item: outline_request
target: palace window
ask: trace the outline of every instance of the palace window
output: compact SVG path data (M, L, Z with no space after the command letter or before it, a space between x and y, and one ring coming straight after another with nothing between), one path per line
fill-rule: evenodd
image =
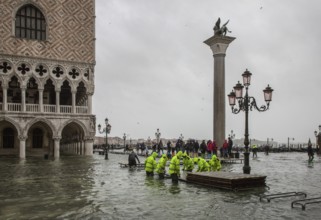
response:
M45 18L41 11L37 8L34 6L30 4L28 4L19 9L16 15L15 22L15 36L19 38L23 38L39 40L46 40L46 25Z

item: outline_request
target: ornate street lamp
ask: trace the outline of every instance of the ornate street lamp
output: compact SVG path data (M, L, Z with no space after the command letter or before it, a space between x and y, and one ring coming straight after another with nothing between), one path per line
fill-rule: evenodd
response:
M111 125L108 123L108 119L106 117L105 122L106 127L101 131L101 126L99 123L98 128L99 133L105 133L106 137L106 144L104 149L105 151L105 159L108 159L108 152L109 148L108 143L108 134L109 134L111 129Z
M231 132L228 136L232 141L235 137L235 134L232 129Z
M321 125L319 125L319 132L315 131L314 133L316 138L316 150L317 154L320 154L320 150L321 138Z
M152 142L150 136L147 138L147 148L150 148L152 144Z
M157 143L157 146L159 144L161 133L159 132L159 128L157 128L157 130L155 134Z
M267 145L269 145L269 141L270 139L273 143L273 138L267 138Z
M126 141L126 136L125 132L123 136L124 144L124 149L126 149L125 143Z
M245 136L244 142L245 148L243 174L250 174L251 168L249 164L249 142L248 121L248 117L249 111L253 111L253 108L260 112L263 112L269 109L269 105L272 99L272 95L273 89L268 85L263 91L266 104L260 107L257 106L256 101L254 97L248 95L248 87L250 86L251 78L251 73L247 70L242 74L243 80L243 85L239 82L234 86L234 90L228 95L229 103L234 114L238 114L241 110L245 112L245 132L244 136ZM234 108L237 100L239 108ZM245 95L243 98L243 89L245 86Z
M184 137L182 134L180 134L179 139L179 140L183 141Z

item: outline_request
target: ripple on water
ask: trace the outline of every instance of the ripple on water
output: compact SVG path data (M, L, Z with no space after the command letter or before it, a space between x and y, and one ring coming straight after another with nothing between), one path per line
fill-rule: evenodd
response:
M320 196L321 175L318 174L321 167L320 159L316 157L313 167L308 167L307 154L293 153L283 153L266 155L259 153L257 159L250 159L251 173L268 176L266 182L271 188L270 190L260 189L236 192L209 188L186 183L172 184L170 179L160 180L156 177L146 178L144 170L131 170L120 168L118 163L126 161L128 156L111 154L108 160L104 160L102 156L96 155L92 158L88 157L64 157L56 161L28 158L24 162L14 159L0 159L0 175L4 178L0 178L0 219L36 219L49 218L72 219L169 219L177 218L182 219L318 219L320 212L317 206L308 206L305 212L298 208L291 209L291 199L277 199L270 202L259 202L259 195L277 192L300 191L306 191L309 197ZM242 172L243 164L234 164L223 167L224 171ZM142 163L145 158L141 158Z

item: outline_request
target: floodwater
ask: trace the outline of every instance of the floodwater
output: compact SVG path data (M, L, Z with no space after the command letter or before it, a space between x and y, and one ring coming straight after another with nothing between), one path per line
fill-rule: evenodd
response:
M271 153L267 156L262 153L258 153L258 159L250 159L251 173L264 175L268 176L266 182L270 189L264 188L237 192L210 188L182 182L173 185L170 179L159 180L157 176L153 178L146 178L144 170L121 168L118 163L127 161L127 155L109 154L109 160L104 160L104 156L96 154L92 157L70 156L63 157L58 160L46 160L39 158L28 158L23 161L11 158L0 158L0 219L139 219L275 219L320 219L321 211L321 204L307 205L305 212L298 208L291 208L291 201L301 198L286 198L260 202L259 195L263 193L267 194L297 191L307 192L308 197L321 197L321 158L316 157L312 168L308 166L307 153ZM224 165L223 171L242 172L243 164ZM141 163L145 160L142 156Z

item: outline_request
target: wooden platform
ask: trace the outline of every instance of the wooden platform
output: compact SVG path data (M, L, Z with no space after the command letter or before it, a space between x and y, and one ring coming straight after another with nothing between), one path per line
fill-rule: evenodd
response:
M186 182L198 184L216 188L226 189L233 190L239 190L248 189L256 187L264 187L266 186L265 182L266 176L264 176L249 174L226 172L218 171L220 172L211 172L187 173L186 178Z
M145 164L143 163L137 163L136 168L143 168L141 169L145 168ZM121 168L129 168L129 165L126 163L119 163Z
M242 164L243 163L243 159L241 158L220 158L220 161L223 165L224 163L227 164L225 163L230 164L234 164L238 163Z

